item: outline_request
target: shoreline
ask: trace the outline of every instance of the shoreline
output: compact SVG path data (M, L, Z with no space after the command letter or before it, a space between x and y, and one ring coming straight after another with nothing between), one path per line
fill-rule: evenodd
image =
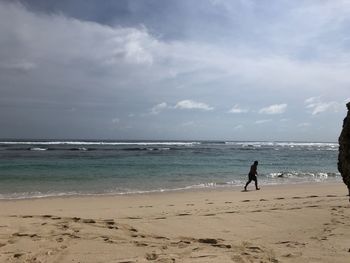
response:
M28 197L16 199L0 199L0 204L4 203L34 201L76 200L84 200L88 201L90 199L96 200L103 199L131 199L135 200L145 198L169 198L178 196L192 196L210 194L208 195L223 194L234 195L234 198L245 194L255 196L263 196L266 194L276 194L280 192L288 196L288 192L293 193L300 193L306 194L306 191L312 191L319 188L325 189L330 187L333 188L340 188L344 185L345 198L348 196L346 187L343 182L299 182L297 183L259 185L260 189L256 191L252 182L248 187L248 191L243 191L244 186L235 186L213 187L201 188L179 189L160 191L157 190L132 193L124 193L96 194L66 195L35 197Z
M348 262L350 243L350 206L347 195L347 189L343 183L314 183L294 185L262 186L262 190L245 192L229 189L209 189L198 191L189 191L116 196L59 197L19 200L0 200L0 261L21 262L123 262L303 262Z
M107 197L130 196L134 196L144 195L176 193L189 192L195 192L226 191L233 191L242 190L245 184L239 185L228 185L221 184L213 186L187 187L164 189L148 190L144 190L125 192L117 192L95 193L73 193L71 194L67 193L47 194L35 196L15 197L6 197L0 198L0 202L5 201L28 200L44 199L67 198L77 198L81 197L85 198L92 197ZM264 184L258 185L264 188L277 187L286 187L305 185L330 184L330 185L342 183L341 178L336 179L338 180L326 181L309 181L291 182L287 182ZM253 183L247 187L253 188Z

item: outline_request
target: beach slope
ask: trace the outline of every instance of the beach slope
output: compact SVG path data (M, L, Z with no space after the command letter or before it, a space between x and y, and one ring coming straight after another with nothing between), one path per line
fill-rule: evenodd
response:
M350 210L346 188L341 184L314 184L263 187L260 191L243 192L239 189L230 189L117 196L74 197L0 201L0 262L149 262L349 262L350 254Z

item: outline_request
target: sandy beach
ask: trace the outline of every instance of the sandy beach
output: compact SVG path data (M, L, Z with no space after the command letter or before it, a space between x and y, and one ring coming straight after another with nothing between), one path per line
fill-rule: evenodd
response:
M260 191L241 192L238 188L150 194L113 196L70 197L4 201L0 201L0 262L7 262L147 262L349 262L350 254L350 207L345 187L342 183L336 184L313 183L299 185L263 186Z

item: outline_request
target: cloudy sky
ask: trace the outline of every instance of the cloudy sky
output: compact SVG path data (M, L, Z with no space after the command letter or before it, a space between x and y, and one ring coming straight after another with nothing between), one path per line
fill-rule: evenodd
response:
M256 0L147 0L143 1L133 0L17 0L0 0L0 138L142 139L270 140L337 141L346 111L345 103L350 100L350 0L309 0L305 1L275 0L262 1Z

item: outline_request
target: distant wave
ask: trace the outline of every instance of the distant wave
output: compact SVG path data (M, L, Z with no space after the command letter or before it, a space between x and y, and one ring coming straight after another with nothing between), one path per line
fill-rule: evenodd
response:
M200 144L200 142L180 142L175 141L159 142L160 141L145 142L139 141L141 142L113 142L95 141L97 142L91 141L2 141L4 142L0 142L0 144L9 145L112 145L110 146L117 145L146 145L144 146L153 145L167 145L188 146L193 145Z
M332 143L312 142L257 142L236 142L228 141L224 144L231 145L239 145L245 147L257 147L268 146L273 147L277 146L284 147L292 147L290 148L297 147L328 147L335 148L339 147L339 143Z
M243 150L249 150L270 149L279 150L283 149L308 150L319 150L334 151L338 151L339 145L338 143L331 143L311 142L231 142L229 141L224 144L235 148L237 147Z
M175 150L194 150L194 153L201 153L211 151L215 151L218 149L238 150L247 151L272 150L276 150L277 151L286 149L290 150L325 151L338 151L339 146L338 143L304 142L293 142L243 141L5 141L0 142L1 150L18 151L22 150L39 151L75 151L79 152L96 151L151 151L153 152Z
M167 147L145 147L143 148L137 147L133 148L123 148L120 150L127 151L165 151L170 150L173 148Z
M79 147L77 148L71 148L68 150L75 151L86 151L90 149L83 147Z
M50 148L38 147L33 147L25 148L21 147L18 147L14 148L4 148L0 150L5 151L5 150L16 151L96 151L94 150L103 151L165 151L174 150L177 148L165 147L138 147L118 148L97 148L83 147L63 148L48 147Z
M45 151L49 149L47 148L33 147L28 149L31 151Z
M78 145L87 146L91 145L120 146L136 145L141 146L182 146L205 145L223 145L258 148L263 147L287 147L291 148L296 147L318 147L322 148L326 147L337 150L339 146L339 143L321 142L290 142L256 141L4 141L0 141L0 145L64 145Z

